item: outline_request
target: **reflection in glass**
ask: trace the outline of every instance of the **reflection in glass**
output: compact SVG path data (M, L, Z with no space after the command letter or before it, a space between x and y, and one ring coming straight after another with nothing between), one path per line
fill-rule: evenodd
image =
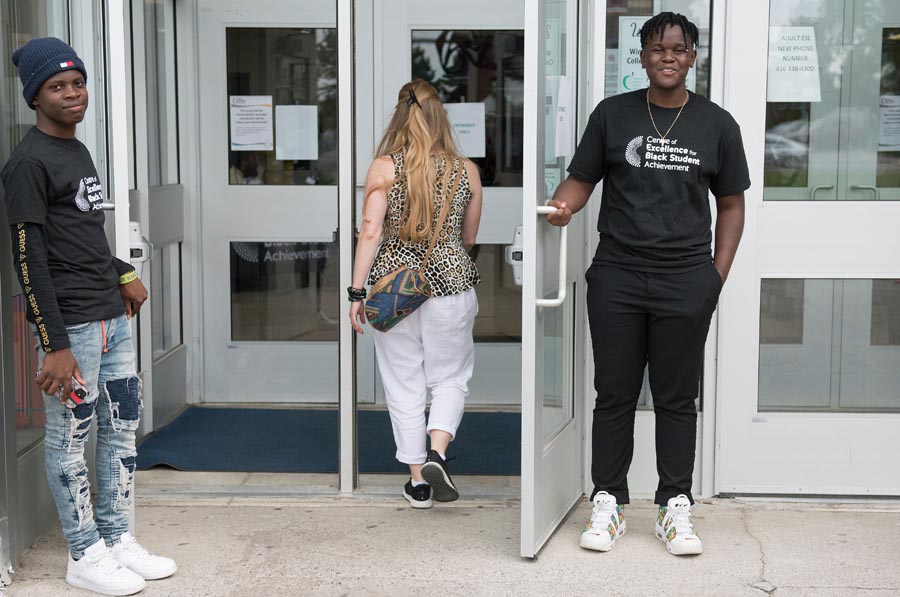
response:
M337 185L337 97L336 28L244 28L226 29L228 77L228 96L271 96L276 151L229 151L228 175L229 185ZM285 132L289 139L279 139L279 112L287 121L289 112L278 107L314 106L316 138L314 143L304 139L305 150L297 151L293 130ZM292 119L289 128L313 124L307 111ZM275 159L278 148L287 154L294 153L298 158ZM317 145L314 151L307 148ZM314 153L317 159L308 158Z
M231 242L230 247L231 275L231 307L232 341L338 341L338 288L339 278L338 245L333 243L282 242Z
M876 187L900 187L900 138L900 134L897 130L900 117L900 27L883 27L882 32L879 121L880 127L879 149L877 163ZM883 130L888 121L893 123L894 135L885 135Z
M761 283L758 405L760 410L828 410L832 404L831 369L835 338L833 332L835 282L831 280L763 279Z
M900 196L894 189L900 188L900 133L890 133L890 122L900 110L900 28L896 24L900 18L900 3L877 0L770 0L770 26L782 28L783 37L770 39L768 94L774 100L767 103L764 164L765 200L899 200ZM812 46L819 68L812 80L794 79L794 70L803 68ZM796 96L795 101L783 101L786 96Z
M896 373L900 366L900 281L891 279L804 280L763 279L761 289L759 376L759 411L797 410L837 412L852 411L900 411L900 377Z
M177 184L179 180L178 108L175 26L175 11L174 0L145 0L145 45L148 127L148 173L150 186Z
M472 250L471 255L475 262L481 278L481 283L475 286L479 309L474 326L475 342L521 342L521 288L515 284L511 267L505 262L504 247L500 245L478 244Z
M552 438L571 418L573 413L570 375L566 368L566 363L572 363L571 344L565 339L573 337L573 329L567 329L571 321L571 301L566 301L562 307L543 310L543 390L542 435L544 443Z
M892 279L873 280L857 279L843 281L843 320L841 328L840 366L840 392L838 405L841 410L887 410L900 412L900 345L900 282Z
M781 103L771 102L767 104L765 142L764 181L766 187L808 187L809 161L809 133L810 103Z
M471 31L449 30L413 30L412 35L412 77L423 79L436 87L443 103L478 102L485 104L485 157L468 156L480 168L482 186L522 187L523 132L522 127L524 92L524 32L520 30L479 30Z
M762 279L761 284L760 344L803 344L803 317L805 281L798 279Z
M13 317L13 336L16 418L16 441L17 453L21 453L44 436L45 408L42 392L33 380L38 367L37 350L33 327L26 319L26 303L24 295L20 294L12 299Z
M871 306L872 312L870 332L872 346L900 346L900 280L890 279L872 280L872 291Z
M174 348L182 344L182 336L181 243L173 243L154 249L153 256L150 266L151 273L150 290L152 310L152 352L154 360Z
M48 0L40 2L29 0L1 0L0 5L0 52L5 58L0 61L0 73L4 82L0 102L4 116L0 121L0 164L5 163L12 151L35 122L35 112L26 105L22 97L22 87L13 64L8 58L16 49L33 39L52 35L65 41L69 41L69 3L64 0ZM13 372L1 371L0 375L13 375L15 389L15 430L16 449L19 455L44 437L44 398L34 380L37 363L36 346L31 324L26 319L26 303L17 280L11 276L8 288L13 292L11 297L0 297L0 301L10 300L12 309ZM102 156L98 156L98 172L103 176ZM3 513L4 502L0 497L0 517ZM101 100L93 103L94 109L103 104ZM0 188L0 202L2 202L2 188Z

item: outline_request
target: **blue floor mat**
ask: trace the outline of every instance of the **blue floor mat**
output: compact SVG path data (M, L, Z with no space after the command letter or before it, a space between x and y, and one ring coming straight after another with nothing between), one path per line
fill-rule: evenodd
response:
M189 407L173 421L144 439L138 447L137 467L142 471L160 465L190 471L230 471L336 473L338 469L338 411L332 410ZM452 474L505 475L520 475L521 419L518 413L473 412L465 414L456 438L450 447L449 455L457 458L449 465ZM388 412L363 410L357 413L359 468L361 473L404 473L409 469L394 459L395 448Z

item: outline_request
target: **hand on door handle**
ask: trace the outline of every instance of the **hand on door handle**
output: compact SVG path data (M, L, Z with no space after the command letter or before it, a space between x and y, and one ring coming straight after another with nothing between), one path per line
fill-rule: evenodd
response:
M556 208L556 210L546 214L546 218L549 223L555 226L566 226L571 219L573 214L564 201L551 200L546 203L547 206Z
M557 297L549 299L545 298L535 299L536 306L540 308L549 307L557 307L563 304L566 298L567 276L567 227L560 225L560 242L559 273ZM548 216L559 211L558 206L548 205L535 207L538 215L542 214ZM569 220L571 217L571 212L569 212Z

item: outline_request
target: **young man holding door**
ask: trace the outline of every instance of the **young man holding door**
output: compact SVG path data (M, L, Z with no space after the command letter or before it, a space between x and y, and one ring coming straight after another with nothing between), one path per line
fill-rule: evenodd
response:
M739 127L725 110L686 89L685 80L696 59L697 27L682 15L666 12L649 19L641 29L641 63L649 78L649 88L606 98L594 110L568 170L569 174L548 203L558 209L546 217L551 224L563 226L586 204L597 183L604 180L598 227L600 239L592 264L586 274L588 311L592 338L597 396L593 419L592 446L593 512L579 543L586 549L608 552L625 532L623 506L629 502L627 475L633 455L635 411L642 384L644 367L648 367L656 421L656 447L659 482L654 501L660 506L656 533L673 555L700 554L703 547L691 524L691 490L696 440L696 406L706 337L719 294L731 267L744 226L744 193L750 183ZM715 253L711 255L710 191L716 199Z

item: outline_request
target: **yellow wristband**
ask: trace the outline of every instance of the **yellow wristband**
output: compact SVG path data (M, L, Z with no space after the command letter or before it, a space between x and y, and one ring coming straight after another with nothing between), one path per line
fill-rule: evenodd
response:
M136 271L133 270L119 277L119 285L123 285L131 282L138 278Z

